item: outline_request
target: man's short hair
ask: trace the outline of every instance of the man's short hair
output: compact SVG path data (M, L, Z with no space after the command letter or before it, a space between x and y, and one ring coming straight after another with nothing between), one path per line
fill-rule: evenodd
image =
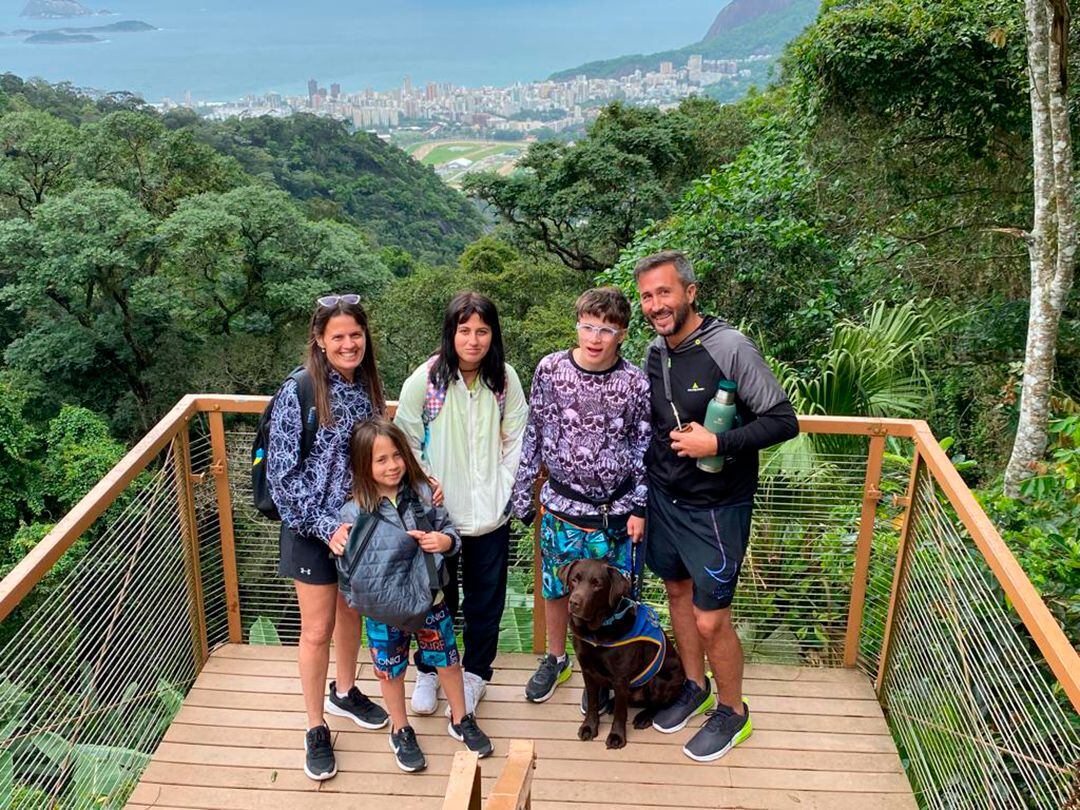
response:
M628 327L631 313L630 303L624 293L616 287L608 286L588 290L580 295L575 304L577 319L589 315L614 324L624 329Z
M672 264L675 268L684 288L697 281L690 261L683 252L676 250L665 250L644 257L638 260L634 268L634 277L636 282L641 274L665 264Z

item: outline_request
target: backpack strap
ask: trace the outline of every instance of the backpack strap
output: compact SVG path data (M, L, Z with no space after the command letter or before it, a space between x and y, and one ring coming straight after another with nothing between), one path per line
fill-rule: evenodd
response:
M426 361L426 369L427 373L424 404L421 416L425 431L423 446L427 445L429 434L428 427L438 416L445 404L449 383L438 384L433 378L432 372L438 360L438 355L433 355ZM499 410L501 421L505 414L505 406L507 394L507 383L504 383L503 390L494 393Z
M299 366L290 373L287 379L292 379L296 383L302 422L302 429L299 458L301 462L310 454L318 428L318 416L315 398L315 388L313 379L304 366Z
M416 493L409 493L409 502L417 529L425 532L433 530L433 526L419 497ZM439 572L436 568L433 554L421 549L426 567L430 585L433 591L437 590L442 587L442 580Z

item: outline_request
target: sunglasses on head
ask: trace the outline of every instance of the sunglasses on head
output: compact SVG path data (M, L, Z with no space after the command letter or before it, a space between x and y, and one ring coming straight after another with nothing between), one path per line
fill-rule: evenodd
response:
M340 303L351 305L357 305L360 301L359 295L350 293L341 295L329 295L320 297L316 299L317 303L320 307L327 308L335 306Z

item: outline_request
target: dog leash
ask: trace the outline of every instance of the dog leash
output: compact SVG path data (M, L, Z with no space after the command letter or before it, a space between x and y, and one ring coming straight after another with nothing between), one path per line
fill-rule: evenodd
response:
M634 543L631 540L631 599L637 602L641 602L644 575L645 561L645 547L646 539L644 535L639 543Z

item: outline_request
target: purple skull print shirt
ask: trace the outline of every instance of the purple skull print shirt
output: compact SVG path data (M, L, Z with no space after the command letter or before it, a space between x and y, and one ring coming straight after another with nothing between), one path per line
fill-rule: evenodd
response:
M610 515L644 515L647 492L644 456L651 438L649 386L645 373L620 357L612 367L599 373L585 370L574 361L572 351L559 351L543 358L535 371L530 397L529 417L524 436L521 461L512 496L513 513L521 519L532 513L534 485L542 463L552 479L596 501L606 501L629 476L632 486L610 506ZM595 516L598 510L595 505L557 493L545 482L539 497L546 510L567 518Z

